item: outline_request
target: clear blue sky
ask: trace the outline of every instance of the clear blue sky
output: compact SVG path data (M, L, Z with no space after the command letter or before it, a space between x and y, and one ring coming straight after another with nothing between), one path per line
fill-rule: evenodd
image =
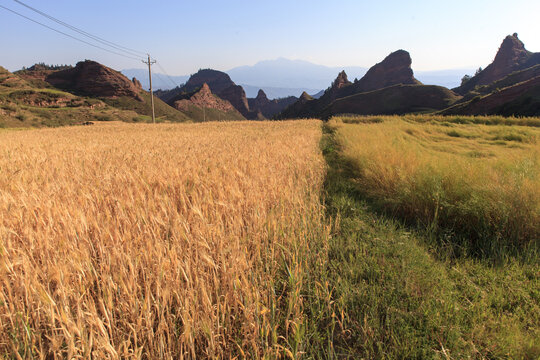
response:
M516 32L530 51L540 51L540 1L536 0L400 1L395 0L381 1L276 0L270 1L246 0L178 1L164 0L147 1L83 0L21 0L28 4L64 21L113 42L150 53L161 62L170 75L189 74L206 67L224 70L237 66L253 64L261 60L279 58L301 59L328 66L371 66L393 51L401 48L411 52L414 70L433 70L484 66L491 62L504 36ZM0 9L1 54L0 64L12 71L36 62L73 64L82 59L93 59L116 69L137 68L145 66L140 62L116 56L77 42ZM0 0L0 4L58 28L63 28L32 12L11 0Z

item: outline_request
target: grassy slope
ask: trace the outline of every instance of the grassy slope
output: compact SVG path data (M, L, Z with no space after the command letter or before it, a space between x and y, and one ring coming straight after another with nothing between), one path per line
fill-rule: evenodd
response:
M16 75L0 67L0 127L50 127L76 124L88 121L107 121L111 120L132 121L141 121L139 114L132 110L125 110L108 106L98 99L80 97L60 90L48 87L39 87L37 83L29 82ZM35 106L34 100L42 101L48 104L41 106ZM64 104L60 106L55 104L56 101L60 101Z
M398 85L379 90L353 95L343 98L338 99L326 108L322 114L323 118L328 118L333 115L346 113L363 115L392 114L400 114L416 112L428 112L447 107L459 99L459 97L451 91L443 87L430 85Z
M308 335L310 342L307 353L314 358L379 358L383 359L414 358L456 359L461 358L515 358L536 359L540 354L540 348L537 341L540 335L539 277L537 264L524 264L511 259L503 265L494 265L490 262L466 257L445 257L446 253L429 245L433 243L425 231L415 232L394 220L374 211L355 180L358 176L358 168L343 158L343 149L335 138L335 128L328 127L322 143L323 150L329 166L326 184L328 214L334 224L333 233L327 246L327 267L316 275L319 279L308 292L306 308L312 322ZM321 301L322 295L329 296L329 302Z
M120 97L115 99L107 98L101 98L101 100L111 106L121 109L134 111L143 117L139 118L143 121L147 121L152 114L151 109L151 103L150 94L142 90L140 94L144 101L139 101L133 98L127 97ZM156 96L154 96L154 101L156 120L159 121L164 121L183 122L191 120L187 115L171 107Z
M509 76L510 80L506 78L492 85L487 89L494 89L485 96L478 95L465 102L458 104L442 111L441 114L451 115L456 114L485 115L522 116L540 116L540 77L538 76L519 83L511 83L511 80L518 80L524 74L520 73L516 73ZM499 89L499 86L503 86L510 83L510 86ZM538 71L536 67L530 69Z
M481 86L475 89L478 93L484 94L488 94L496 90L515 85L522 82L527 81L535 77L540 76L540 64L535 66L528 68L524 70L514 72L503 78L491 84L487 85Z

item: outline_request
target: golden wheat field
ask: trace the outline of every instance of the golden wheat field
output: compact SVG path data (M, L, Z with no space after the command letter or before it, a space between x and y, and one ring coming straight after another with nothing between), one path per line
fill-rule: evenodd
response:
M192 358L273 357L282 354L295 355L294 339L299 338L303 325L301 287L304 267L302 252L307 251L309 243L328 236L319 199L326 166L318 146L321 135L320 121L298 121L292 122L135 125L115 123L83 127L0 132L0 354L11 354L15 358Z

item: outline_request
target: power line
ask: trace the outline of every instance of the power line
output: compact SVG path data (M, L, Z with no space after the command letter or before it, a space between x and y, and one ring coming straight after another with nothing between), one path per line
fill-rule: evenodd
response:
M173 80L171 76L169 76L165 69L161 66L159 62L157 62L158 67L159 67L172 83L175 86L179 88L181 87L179 86L177 82Z
M153 75L157 76L157 77L160 81L163 84L167 83L167 82L164 77L162 77L160 73L154 73ZM163 90L161 87L158 89Z
M89 38L104 45L126 53L133 56L145 56L147 53L125 47L96 36L58 19L26 4L18 0L13 0L17 3L45 17L80 34Z
M51 27L38 21L28 17L15 11L1 5L0 4L0 8L1 8L17 15L51 30L61 34L78 41L94 47L114 54L135 60L141 60L142 56L138 58L117 52L111 50L91 43L61 31L57 29Z

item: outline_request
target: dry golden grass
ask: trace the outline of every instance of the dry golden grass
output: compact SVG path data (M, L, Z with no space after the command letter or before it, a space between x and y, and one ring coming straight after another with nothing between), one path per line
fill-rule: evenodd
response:
M319 196L324 176L324 163L318 147L321 131L318 121L275 123L218 123L191 125L132 125L115 123L84 128L79 127L0 133L0 354L16 358L227 358L237 356L250 358L298 355L303 327L301 288L306 265L302 259L310 241L325 237Z
M357 167L359 187L372 199L393 214L434 229L441 227L450 232L464 235L470 246L483 253L506 252L507 247L529 248L538 249L540 232L540 130L537 126L539 119L500 119L496 117L441 117L428 116L335 118L330 122L337 128L337 139L343 147L343 154Z

